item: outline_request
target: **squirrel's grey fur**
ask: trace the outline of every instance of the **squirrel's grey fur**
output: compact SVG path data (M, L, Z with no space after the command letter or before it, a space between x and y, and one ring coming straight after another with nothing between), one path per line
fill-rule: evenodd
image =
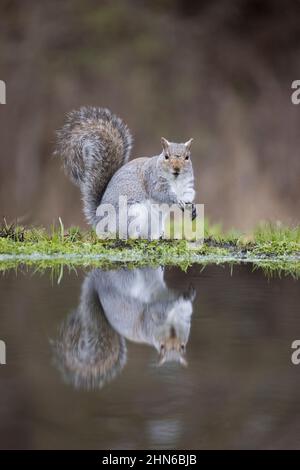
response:
M133 342L148 344L154 346L159 354L159 364L172 361L186 364L185 357L185 349L189 336L192 311L192 304L195 297L195 290L190 286L187 290L182 292L169 288L164 281L164 268L147 268L110 270L104 271L96 270L97 279L96 288L108 321L120 335Z
M128 162L132 143L132 137L127 127L121 119L114 115L107 109L89 107L85 107L69 114L65 125L58 133L58 145L55 153L63 157L65 169L68 174L75 183L80 186L84 205L84 212L89 223L95 226L102 218L96 210L106 204L113 205L118 215L120 196L126 196L128 207L141 205L148 210L151 205L156 204L178 205L183 210L187 204L192 204L195 196L193 170L190 155L190 148L192 139L184 143L172 143L162 138L162 151L158 156L138 158ZM148 221L144 218L139 236L148 237ZM164 221L158 227L155 237L162 236L164 228Z
M64 380L77 388L88 389L101 388L116 377L123 369L127 360L126 340L154 346L159 354L159 364L175 361L185 365L185 349L189 337L195 290L190 286L187 290L179 291L169 288L165 282L163 268L148 268L108 270L96 269L88 273L82 285L79 305L60 325L58 337L52 343L55 363L62 373Z

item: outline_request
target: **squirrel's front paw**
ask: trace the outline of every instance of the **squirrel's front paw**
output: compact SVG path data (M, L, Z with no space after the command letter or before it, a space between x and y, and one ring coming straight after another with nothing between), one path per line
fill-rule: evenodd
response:
M193 203L192 202L191 208L192 220L194 220L196 218L197 214L196 205Z
M179 200L179 204L178 204L182 211L186 210L187 208L191 213L191 217L193 221L196 218L197 214L196 205L193 203L187 203L181 200L180 202Z
M194 301L194 300L196 296L196 291L192 284L190 285L188 289L184 292L182 296L184 300L187 300Z
M182 200L179 200L178 204L182 211L183 211L185 210L186 202Z

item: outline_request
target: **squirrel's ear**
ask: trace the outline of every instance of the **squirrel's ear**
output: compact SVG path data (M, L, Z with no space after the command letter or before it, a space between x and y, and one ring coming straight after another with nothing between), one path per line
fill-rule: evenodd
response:
M167 148L168 150L169 144L168 140L163 137L161 137L161 143L164 151L165 150L166 152Z
M190 139L186 142L185 141L185 146L187 150L190 150L191 146L192 143L194 139L192 138Z

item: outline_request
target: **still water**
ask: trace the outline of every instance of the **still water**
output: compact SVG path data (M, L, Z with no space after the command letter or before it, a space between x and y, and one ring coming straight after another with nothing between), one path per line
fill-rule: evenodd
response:
M0 338L6 345L6 365L0 365L0 448L43 449L161 449L300 448L300 366L291 364L292 342L300 337L300 295L299 282L290 278L267 279L262 272L247 265L233 267L210 266L203 269L196 265L184 272L177 268L104 271L98 269L65 273L60 283L45 273L7 271L0 279Z

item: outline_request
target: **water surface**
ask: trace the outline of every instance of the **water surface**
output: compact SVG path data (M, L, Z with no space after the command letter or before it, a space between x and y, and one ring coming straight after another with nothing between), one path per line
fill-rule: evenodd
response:
M0 279L1 310L0 321L0 339L6 342L7 364L0 367L0 448L45 449L58 448L109 449L168 448L172 449L233 448L300 448L300 367L291 363L291 343L300 337L299 282L289 278L268 280L260 270L253 271L250 265L233 267L210 266L203 270L198 266L191 267L186 273L177 268L110 271L92 270L65 273L60 283L45 273L7 271Z

